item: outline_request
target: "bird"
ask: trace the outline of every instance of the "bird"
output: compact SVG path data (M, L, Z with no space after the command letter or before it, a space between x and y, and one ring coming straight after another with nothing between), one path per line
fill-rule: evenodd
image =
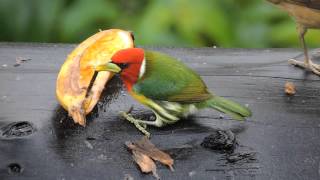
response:
M302 62L292 59L289 60L289 64L303 68L312 72L320 76L320 65L315 63L309 58L308 49L304 37L308 30L309 29L320 29L320 0L267 0L281 9L288 12L290 16L292 16L295 20L297 25L297 29L299 36L299 38L304 50L304 61Z
M148 51L141 48L128 48L117 51L112 57L111 61L105 64L101 64L95 67L96 71L108 71L120 74L120 79L124 84L129 94L140 103L152 110L156 118L154 121L135 119L132 115L126 112L121 112L121 115L136 126L139 130L147 136L151 135L146 129L147 125L162 127L169 124L173 124L183 118L195 113L199 110L206 108L210 108L215 109L230 116L234 119L239 120L244 120L252 114L249 108L238 103L216 95L209 91L205 83L197 73L175 58L166 54L154 51Z

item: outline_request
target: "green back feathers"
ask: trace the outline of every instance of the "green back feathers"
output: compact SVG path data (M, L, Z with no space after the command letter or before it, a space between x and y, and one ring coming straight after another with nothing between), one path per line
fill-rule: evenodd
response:
M145 96L154 100L158 100L176 102L185 103L200 102L208 99L212 96L207 90L207 88L200 76L188 67L182 63L172 57L165 54L160 53L151 51L145 51L146 61L146 66L145 73L138 81L134 86L133 89L136 93L141 94Z

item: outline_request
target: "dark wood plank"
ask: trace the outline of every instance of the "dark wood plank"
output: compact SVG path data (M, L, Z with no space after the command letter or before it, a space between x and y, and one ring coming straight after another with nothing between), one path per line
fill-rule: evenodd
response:
M158 173L164 179L292 179L319 179L320 169L320 117L320 78L287 64L287 59L300 54L300 50L288 49L219 49L207 48L195 49L173 48L150 48L168 53L180 59L201 74L208 87L217 94L249 105L253 112L253 117L244 122L233 121L226 117L221 119L219 113L209 110L203 111L194 117L163 129L150 128L153 143L174 156L176 172L172 173L166 167L158 165ZM19 123L18 127L27 129L28 136L11 138L0 137L0 179L124 179L128 174L136 179L154 179L149 175L141 174L124 145L124 141L141 139L141 135L132 125L118 116L118 111L128 109L134 104L134 113L138 116L149 117L150 111L135 102L128 96L117 77L110 83L97 107L90 116L88 126L84 128L74 125L65 112L58 104L55 98L55 82L58 71L65 58L76 45L46 44L24 44L0 43L0 127L3 132L10 123L24 121L35 127L35 131L28 129L28 124ZM204 137L217 129L229 129L235 133L239 145L235 151L254 153L255 157L249 161L231 163L227 162L225 153L218 153L199 146ZM297 87L297 94L293 97L284 96L283 87L286 81L293 81ZM14 68L16 57L32 59ZM12 163L16 163L23 168L21 173L9 173L9 168L18 171Z

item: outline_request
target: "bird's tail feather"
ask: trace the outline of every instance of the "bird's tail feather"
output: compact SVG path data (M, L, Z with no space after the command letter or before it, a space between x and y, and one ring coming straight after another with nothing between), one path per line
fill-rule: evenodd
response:
M217 110L231 116L233 118L237 120L245 120L245 117L250 117L252 113L251 113L250 109L240 104L230 100L218 96L214 96L214 97L206 101L207 106L209 107Z

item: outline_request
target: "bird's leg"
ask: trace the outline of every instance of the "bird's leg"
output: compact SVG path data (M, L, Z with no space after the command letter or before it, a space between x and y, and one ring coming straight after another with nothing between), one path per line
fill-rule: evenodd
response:
M125 112L120 112L121 117L122 116L130 122L134 124L138 130L139 130L148 137L150 137L150 133L146 130L147 125L156 126L156 127L160 127L164 126L164 123L162 123L167 121L167 120L162 118L161 116L156 113L155 112L156 118L156 120L154 121L148 121L137 119L136 119L129 114Z
M297 28L299 34L299 38L304 49L304 53L305 59L304 57L304 62L301 62L294 59L290 59L289 62L291 64L295 66L298 66L309 70L318 75L320 75L320 65L313 63L310 58L309 60L308 50L305 41L304 37L307 31L308 30L304 27L300 25L298 25Z
M146 136L149 138L150 137L150 133L146 130L146 123L143 123L143 121L138 119L136 119L129 114L125 112L121 111L120 114L122 116L127 120L135 125L136 128Z
M296 66L300 66L300 67L308 69L307 68L309 67L310 61L308 53L308 49L307 49L304 37L307 31L306 28L302 27L299 25L298 24L297 28L299 35L300 43L302 44L304 51L304 62L302 62L292 59L289 60L289 63Z
M129 114L133 111L134 107L132 105L126 113L128 117L129 116L130 116ZM145 130L147 126L145 125L147 124L141 124L139 125L143 126L143 127ZM131 121L132 119L132 118L135 119L131 116Z

